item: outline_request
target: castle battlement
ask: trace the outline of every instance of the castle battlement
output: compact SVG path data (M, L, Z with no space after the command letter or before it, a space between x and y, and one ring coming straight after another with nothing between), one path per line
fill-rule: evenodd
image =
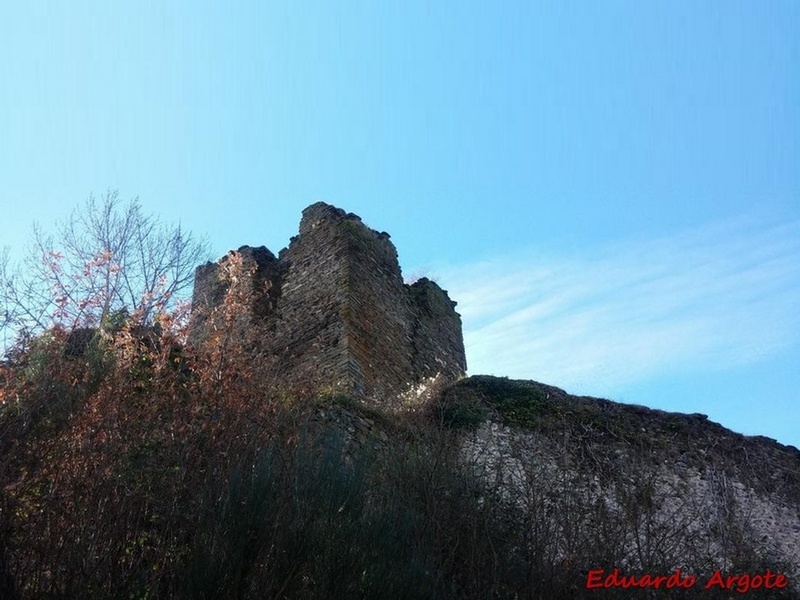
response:
M439 374L452 381L465 375L466 364L460 316L455 310L455 304L437 284L424 278L410 285L403 283L396 250L388 234L368 228L357 215L318 201L304 210L298 234L277 257L265 247L243 247L237 251L251 271L253 299L248 327L258 328L263 354L270 358L264 370L281 385L306 388L335 388L363 399L389 399L424 379ZM201 316L222 303L229 286L223 275L226 258L197 267L192 309ZM203 339L203 316L197 319L195 339Z

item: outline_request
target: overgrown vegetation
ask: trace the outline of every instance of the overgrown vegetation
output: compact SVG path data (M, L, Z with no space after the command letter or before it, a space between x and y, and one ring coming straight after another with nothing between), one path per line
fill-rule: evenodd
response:
M670 573L675 567L707 575L718 567L734 572L790 568L761 554L724 469L716 470L708 501L720 511L690 505L678 482L666 479L634 425L601 403L565 402L552 387L493 378L472 378L448 389L428 412L395 413L363 406L347 396L274 389L259 375L259 330L246 315L253 299L241 259L233 254L222 271L228 282L225 301L203 318L203 343L188 344L188 319L178 306L158 305L147 319L121 308L103 315L103 326L53 324L19 340L0 367L0 598L244 599L249 598L467 598L642 598L650 592L639 590L586 590L589 570L623 568L632 573ZM606 457L597 439L624 438L628 454L614 458L626 477L596 478ZM480 437L489 420L530 431L528 437L487 439ZM697 587L684 592L671 590L669 597L720 598ZM691 425L678 420L668 432L691 436ZM770 590L769 598L792 598L791 590ZM699 529L705 534L687 545L685 533Z
M138 199L122 202L116 191L108 191L99 201L92 197L73 211L69 219L56 225L54 234L35 224L29 248L19 263L13 265L6 248L0 255L0 331L14 333L19 344L55 327L70 331L83 327L104 328L120 316L139 325L153 325L156 314L175 309L192 284L195 266L208 259L208 243L183 230L180 225L169 226L144 213Z
M659 473L642 455L625 463L629 479L615 481L616 507L601 500L590 470L553 470L544 448L559 460L557 446L541 446L542 461L521 463L523 478L507 464L487 463L478 440L464 452L463 435L428 419L395 417L395 431L377 427L365 436L352 434L354 422L376 422L374 408L364 411L350 398L329 395L318 399L277 397L255 387L225 387L225 373L206 379L200 371L212 365L198 353L187 360L192 376L179 383L180 372L157 347L149 349L129 338L106 347L113 365L97 390L64 384L86 376L91 358L67 358L54 342L48 347L49 363L62 365L32 381L10 378L5 387L20 394L16 410L3 412L2 546L0 581L3 598L618 598L647 596L640 591L584 589L588 571L625 566L636 573L671 573L674 568L706 572L714 567L714 550L699 543L690 549L676 541L676 532L691 527L695 514L685 505L672 507L673 521L664 524L655 517L673 497L656 484ZM731 503L728 522L715 525L738 559L726 566L735 571L786 567L762 558ZM68 410L27 412L30 403L55 403L71 388ZM513 445L495 454L511 460L526 455ZM671 597L704 597L703 590L695 589ZM772 589L771 598L792 596ZM728 501L722 487L716 501Z
M612 462L619 455L649 454L655 460L678 462L685 467L702 468L711 466L765 494L779 494L800 506L800 452L790 447L780 447L760 437L747 437L730 431L715 423L709 422L706 415L671 413L635 405L627 405L598 398L573 396L556 387L536 382L489 376L472 376L445 390L434 409L442 423L457 430L474 430L489 419L535 434L568 440L573 451L593 460L595 469L603 462ZM763 471L772 471L772 477L762 478ZM714 453L706 453L706 447L716 448Z

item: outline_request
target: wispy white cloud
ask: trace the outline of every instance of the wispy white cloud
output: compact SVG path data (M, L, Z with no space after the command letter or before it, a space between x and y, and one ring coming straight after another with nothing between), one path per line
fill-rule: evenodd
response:
M457 302L463 320L470 372L538 379L580 392L607 393L655 375L683 370L723 369L756 362L800 342L800 221L780 224L740 219L655 239L628 240L597 248L584 255L570 256L530 251L439 271L439 279Z

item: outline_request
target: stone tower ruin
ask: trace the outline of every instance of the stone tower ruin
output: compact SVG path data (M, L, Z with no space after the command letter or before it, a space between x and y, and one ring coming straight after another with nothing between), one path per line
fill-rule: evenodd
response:
M253 291L248 326L258 328L265 363L263 371L279 385L305 390L335 389L363 399L389 399L428 377L439 375L452 381L465 375L466 363L460 316L454 309L456 305L436 283L424 278L410 285L403 282L395 248L386 233L369 229L358 216L319 201L304 210L298 234L277 257L265 247L242 247L237 251L244 263L250 266ZM230 285L223 276L225 262L234 256L233 252L216 263L208 263L197 268L192 308L197 316L193 334L196 342L203 343L204 316L221 304Z

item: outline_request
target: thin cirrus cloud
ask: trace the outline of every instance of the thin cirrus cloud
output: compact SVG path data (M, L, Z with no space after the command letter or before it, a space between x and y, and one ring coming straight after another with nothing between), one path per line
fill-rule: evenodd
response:
M532 252L447 269L440 273L462 316L470 372L536 379L580 392L611 393L623 386L668 372L733 368L761 360L800 342L800 221L778 224L741 218L651 240L628 240L596 249L584 256L562 256Z

